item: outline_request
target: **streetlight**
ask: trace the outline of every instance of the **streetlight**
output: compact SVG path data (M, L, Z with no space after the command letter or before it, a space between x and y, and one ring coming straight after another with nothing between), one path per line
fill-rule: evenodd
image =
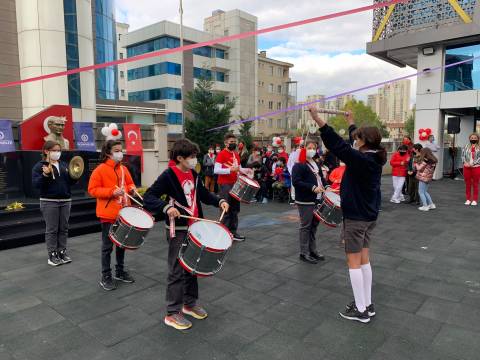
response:
M185 101L184 96L184 54L185 53L181 52L181 99L182 110L181 115L182 113L182 137L185 138L185 122L184 101ZM184 45L183 26L183 1L179 0L179 4L180 24L180 45L181 49Z

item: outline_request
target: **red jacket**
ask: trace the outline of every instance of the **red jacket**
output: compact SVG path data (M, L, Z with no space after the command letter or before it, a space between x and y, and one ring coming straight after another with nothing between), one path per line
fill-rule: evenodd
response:
M286 162L288 162L289 154L285 151L281 153L279 153L277 154L278 158L284 158Z
M407 175L407 171L408 163L410 159L410 156L407 152L406 154L402 156L399 152L395 152L392 156L390 162L391 167L392 165L392 176L402 177L406 177Z

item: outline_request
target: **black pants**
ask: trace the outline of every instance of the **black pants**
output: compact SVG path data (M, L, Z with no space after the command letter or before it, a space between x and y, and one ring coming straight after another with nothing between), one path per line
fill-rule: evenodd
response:
M418 203L420 200L418 192L418 180L417 180L415 175L409 175L407 176L408 182L408 189L409 201Z
M168 271L166 296L167 308L167 315L170 315L181 312L182 306L185 305L191 307L195 306L198 298L198 284L197 277L186 271L180 264L178 260L179 251L187 235L187 231L176 231L176 237L171 239L168 229L167 231L167 241L169 245L168 254Z
M114 243L109 239L108 235L110 228L112 224L108 223L102 223L102 246L101 253L102 271L102 275L111 275L111 252L112 254ZM125 249L115 246L116 250L116 271L120 272L124 270L124 265Z
M229 210L225 215L222 221L223 224L229 229L232 234L236 234L238 227L238 215L240 211L240 202L228 194L233 187L233 183L232 185L228 184L221 184L220 187L220 194L219 192L220 197L226 200L230 206Z

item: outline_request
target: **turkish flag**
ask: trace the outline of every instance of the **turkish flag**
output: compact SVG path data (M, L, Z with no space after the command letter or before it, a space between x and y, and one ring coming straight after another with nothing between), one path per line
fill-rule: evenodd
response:
M126 154L137 155L141 157L142 171L143 173L143 148L141 132L140 125L138 124L123 124L124 137L125 141L126 149Z

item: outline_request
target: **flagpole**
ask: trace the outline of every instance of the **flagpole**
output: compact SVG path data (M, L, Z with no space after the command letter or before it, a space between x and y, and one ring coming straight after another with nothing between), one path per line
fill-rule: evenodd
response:
M185 115L184 106L185 102L184 93L184 54L182 51L181 56L181 87L182 115L182 137L185 138ZM184 45L183 22L183 1L179 0L179 4L180 24L180 46L182 49Z

